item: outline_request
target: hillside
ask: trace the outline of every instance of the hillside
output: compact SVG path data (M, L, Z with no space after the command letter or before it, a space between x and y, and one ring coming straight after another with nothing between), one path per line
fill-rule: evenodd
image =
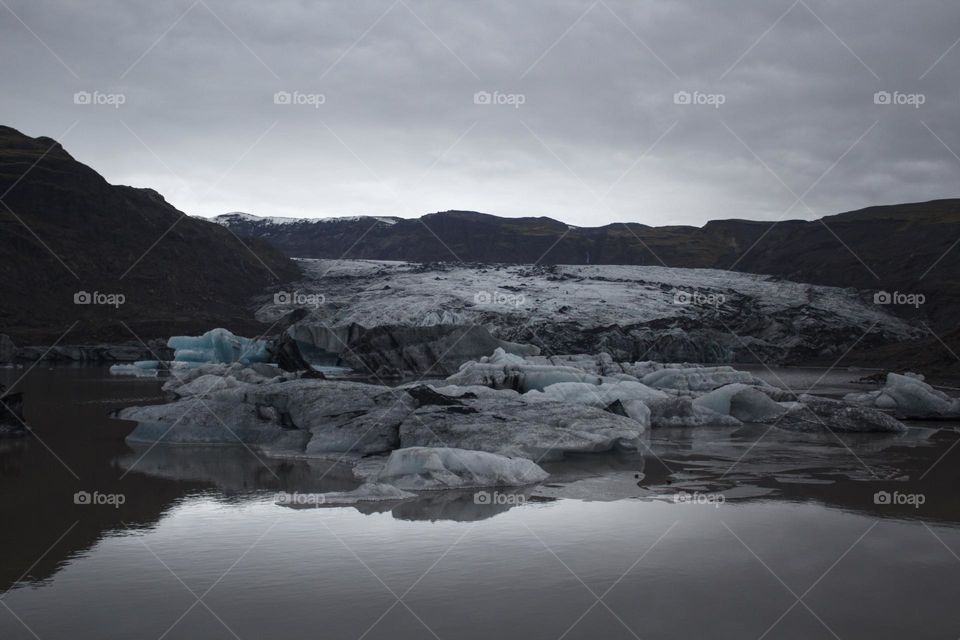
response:
M31 138L10 127L0 127L0 259L4 277L0 279L0 332L10 335L18 344L49 344L77 322L63 342L122 341L134 339L121 323L126 323L144 339L204 330L214 326L230 326L247 333L260 327L252 321L247 300L265 286L293 278L299 273L293 262L265 243L247 239L248 248L223 226L184 215L153 190L108 184L96 171L79 162L50 137ZM122 294L124 304L75 304L74 297L79 292L104 294L115 303Z

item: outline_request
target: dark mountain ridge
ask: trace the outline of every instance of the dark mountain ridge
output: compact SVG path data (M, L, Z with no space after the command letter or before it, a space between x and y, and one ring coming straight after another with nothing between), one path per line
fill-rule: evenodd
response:
M295 277L299 271L290 260L261 240L240 240L222 226L184 215L154 190L112 185L91 168L77 161L55 141L45 137L31 138L10 127L0 127L0 287L0 332L10 335L18 344L50 344L75 324L62 343L136 341L124 323L144 340L228 325L249 333L258 328L248 307L250 297L267 285Z

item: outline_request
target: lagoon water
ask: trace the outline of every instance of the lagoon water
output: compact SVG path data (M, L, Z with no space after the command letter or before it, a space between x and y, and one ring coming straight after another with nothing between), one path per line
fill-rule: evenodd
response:
M107 418L113 408L162 400L157 380L111 377L99 367L35 368L19 385L27 396L27 416L39 438L0 442L0 639L219 638L547 638L957 638L960 632L960 502L960 450L955 423L916 424L903 436L789 434L761 424L722 429L655 430L641 454L582 456L545 466L553 474L544 486L477 504L474 493L434 494L399 504L294 509L277 503L277 493L345 490L356 484L339 464L266 459L240 447L131 449L122 440L132 425ZM811 371L776 370L776 377L801 387L819 377ZM817 387L838 394L855 374L835 371ZM10 385L24 370L3 368L0 381ZM86 491L97 504L75 504L75 493Z

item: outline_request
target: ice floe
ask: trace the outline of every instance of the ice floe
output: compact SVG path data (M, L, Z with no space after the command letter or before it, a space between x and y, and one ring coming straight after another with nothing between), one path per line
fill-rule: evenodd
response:
M270 361L271 357L268 348L268 341L260 339L251 339L235 335L227 329L217 328L206 332L201 336L174 336L169 339L167 345L174 350L174 360L184 362L229 363L240 362L245 364Z
M542 481L546 476L538 462L559 460L570 454L639 450L647 444L650 428L739 427L747 423L765 423L794 432L902 432L906 428L892 416L860 398L860 404L808 395L795 396L733 367L705 367L644 362L616 364L602 354L585 357L525 357L497 348L492 355L468 362L443 382L406 384L395 387L352 381L309 378L263 363L243 364L239 362L195 365L170 378L163 388L176 399L167 404L122 409L117 417L138 422L128 438L130 443L214 445L241 444L264 451L265 456L348 461L359 479L371 485L388 485L400 490L463 489L476 486L523 485ZM929 386L916 378L890 379L901 392L904 385L914 385L930 395ZM359 492L330 497L343 502L376 499ZM384 499L401 496L385 492Z
M960 399L951 397L924 382L923 376L910 373L904 374L888 373L884 388L873 392L848 394L844 399L851 403L892 411L901 418L929 419L939 419L960 418Z

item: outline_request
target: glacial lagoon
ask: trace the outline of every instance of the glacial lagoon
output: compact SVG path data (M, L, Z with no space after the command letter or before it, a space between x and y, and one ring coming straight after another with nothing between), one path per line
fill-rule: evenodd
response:
M38 438L0 442L0 497L4 525L0 531L0 638L170 638L589 638L935 638L960 636L960 544L956 422L910 423L907 434L794 434L760 425L652 430L640 453L576 456L542 465L552 476L537 488L430 493L394 503L318 504L296 498L354 488L358 482L335 461L270 459L242 447L130 447L122 441L133 425L106 417L116 408L162 401L157 379L111 377L103 367L37 367L19 385L28 397L27 416ZM861 387L849 384L860 373L836 370L818 382L817 393L841 394ZM754 373L804 388L823 371L780 369ZM11 384L24 370L2 368L0 382Z

